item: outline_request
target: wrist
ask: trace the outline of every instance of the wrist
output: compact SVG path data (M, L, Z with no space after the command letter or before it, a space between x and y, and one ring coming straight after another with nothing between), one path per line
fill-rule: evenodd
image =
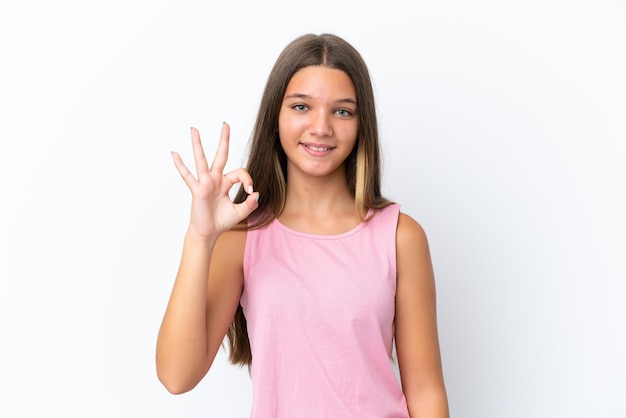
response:
M187 230L184 238L185 242L193 243L201 245L209 246L213 246L217 240L220 234L218 233L208 235L199 233L190 227Z

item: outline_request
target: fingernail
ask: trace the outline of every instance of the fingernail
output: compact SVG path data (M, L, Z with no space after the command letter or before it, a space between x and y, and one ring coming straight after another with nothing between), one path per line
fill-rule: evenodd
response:
M260 194L258 192L256 198L257 199L255 199L258 204L260 198Z
M249 186L247 190L248 192L248 194L252 194L253 192L253 186Z

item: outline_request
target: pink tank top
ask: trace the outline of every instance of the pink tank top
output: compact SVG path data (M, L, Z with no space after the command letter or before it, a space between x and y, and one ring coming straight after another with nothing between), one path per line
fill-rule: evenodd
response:
M370 220L341 235L314 235L289 229L276 220L264 229L247 231L244 259L244 290L240 301L247 321L252 353L252 368L253 404L251 418L344 418L409 418L405 397L395 376L391 360L394 324L396 280L396 231L400 205L394 204L376 212Z

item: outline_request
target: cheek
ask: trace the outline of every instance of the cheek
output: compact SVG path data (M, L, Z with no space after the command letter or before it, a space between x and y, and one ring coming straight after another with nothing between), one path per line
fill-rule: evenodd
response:
M350 124L342 125L340 128L340 132L336 132L347 141L351 141L355 143L358 137L358 124L354 123L356 124Z
M285 142L286 142L290 136L289 132L285 128L284 124L279 123L278 130L278 137L280 142L284 149Z
M306 128L306 122L305 118L295 118L288 115L279 115L278 124L278 128L279 134L281 138L285 137L285 139L292 136L299 136L302 131Z

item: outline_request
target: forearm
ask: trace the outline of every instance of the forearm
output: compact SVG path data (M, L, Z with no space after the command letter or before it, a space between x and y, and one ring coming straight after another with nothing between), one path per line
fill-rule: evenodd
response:
M412 418L450 418L450 413L448 409L448 400L445 389L435 390L433 389L427 393L423 393L416 397L408 404L409 410L409 416Z
M206 372L210 364L207 332L206 315L208 278L211 256L216 240L197 237L188 232L185 237L180 265L158 336L156 356L157 372L159 378L170 391L177 393L184 392L193 388Z
M447 398L445 389L441 390L432 390L427 393L423 393L416 397L413 401L408 404L410 418L449 418L449 411Z

